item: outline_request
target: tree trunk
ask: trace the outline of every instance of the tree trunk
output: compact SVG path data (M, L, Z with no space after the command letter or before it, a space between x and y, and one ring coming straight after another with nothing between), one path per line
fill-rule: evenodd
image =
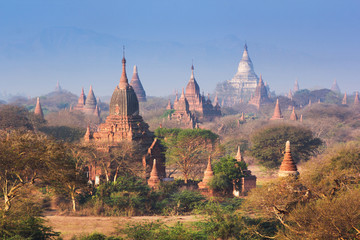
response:
M11 203L9 198L7 194L8 193L4 193L4 211L6 212L10 209L11 205Z
M184 174L184 183L187 184L188 182L188 178L187 174Z
M76 203L75 194L73 191L71 194L72 204L72 208L73 212L76 212Z
M116 182L118 173L119 167L117 167L115 173L113 181L115 185Z

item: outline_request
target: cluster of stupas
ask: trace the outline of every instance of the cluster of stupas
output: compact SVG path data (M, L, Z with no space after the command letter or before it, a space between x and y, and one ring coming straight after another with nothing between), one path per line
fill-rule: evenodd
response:
M270 120L284 120L284 118L281 112L279 101L278 99L277 99L273 114ZM301 123L302 121L302 115L301 115L299 120L298 117L295 111L295 107L292 107L292 112L290 116L290 120L292 121L296 121L300 120Z
M78 111L80 111L88 115L93 115L99 117L100 117L100 108L98 107L98 103L95 96L91 85L90 88L87 98L86 95L84 93L84 89L83 87L77 104L77 105L72 108L71 110Z
M95 132L92 132L88 126L84 139L87 142L92 142L99 145L103 150L106 145L106 151L110 151L123 141L136 141L147 151L143 157L137 161L142 161L146 177L148 177L153 166L156 166L156 172L159 178L161 179L165 177L165 161L164 150L158 140L154 138L153 133L149 131L149 127L147 123L145 123L139 112L139 102L133 87L128 82L126 71L126 61L124 56L122 62L122 73L119 84L116 86L111 98L109 109L109 116L106 118L105 123L100 124ZM101 171L97 170L95 165L89 166L90 180L94 180ZM153 163L154 159L157 159L157 164Z
M186 92L183 88L180 98L179 98L177 92L173 105L169 102L166 110L174 109L175 111L169 117L170 119L183 120L188 123L193 127L194 127L197 121L210 121L217 117L221 117L221 109L216 96L213 105L209 97L206 99L204 95L200 94L200 88L194 76L194 67L192 64L191 71L191 76L189 81L186 87Z

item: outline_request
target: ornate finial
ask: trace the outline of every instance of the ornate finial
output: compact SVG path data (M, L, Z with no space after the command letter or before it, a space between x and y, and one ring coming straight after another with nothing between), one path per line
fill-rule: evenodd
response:
M287 141L286 144L285 152L290 152L290 141Z

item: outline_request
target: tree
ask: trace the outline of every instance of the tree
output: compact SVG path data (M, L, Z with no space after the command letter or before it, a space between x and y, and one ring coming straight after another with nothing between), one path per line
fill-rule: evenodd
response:
M7 130L12 129L33 130L33 126L30 119L29 114L29 113L26 108L14 105L4 105L0 106L0 129Z
M245 162L239 162L234 158L228 155L219 159L221 160L214 164L213 169L215 175L210 183L211 188L218 191L222 191L226 194L232 192L233 188L233 184L241 184L240 179L246 175L246 172L243 170L247 170L247 166Z
M10 210L12 201L17 198L19 191L26 186L34 183L36 179L46 177L49 170L53 164L57 151L57 144L49 140L44 135L37 135L31 132L21 133L13 131L10 133L6 133L2 132L0 138L0 184L4 200L4 210L6 211Z
M267 126L252 134L251 139L252 144L251 151L252 156L260 160L260 163L267 167L277 167L281 164L283 156L283 152L286 141L291 141L292 157L295 162L303 161L307 161L311 155L313 155L322 143L321 139L313 137L313 133L306 128L299 126L283 124L278 125L273 125Z
M219 136L215 134L208 130L198 129L170 129L160 128L156 130L155 134L160 137L164 139L165 146L167 147L166 156L168 160L168 164L174 164L176 168L182 172L184 179L185 183L187 183L192 174L199 170L198 167L202 165L206 162L207 156L214 148Z

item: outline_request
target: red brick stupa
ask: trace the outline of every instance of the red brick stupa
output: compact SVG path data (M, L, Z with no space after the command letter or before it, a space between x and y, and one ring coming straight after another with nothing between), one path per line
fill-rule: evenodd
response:
M290 118L290 120L295 121L299 120L298 119L297 115L295 111L295 107L293 107L292 112Z
M274 113L271 119L269 120L283 120L283 116L282 116L279 104L279 100L277 98L276 107L275 105Z
M354 106L359 106L360 105L359 96L358 92L357 91L355 97L354 102Z
M157 169L156 163L156 159L154 159L153 162L153 166L150 174L150 178L148 180L148 184L150 187L155 189L159 187L161 181L160 180Z
M290 147L290 143L291 142L287 141L285 151L284 158L280 167L278 175L280 177L295 176L295 177L299 175L299 173L297 170L296 164L295 163L292 158Z
M344 96L342 100L342 104L345 105L347 104L347 95L345 91Z
M40 99L38 96L36 106L34 112L34 114L38 116L42 119L44 119L44 116L40 101Z
M199 190L200 189L209 189L208 184L212 179L214 175L213 171L212 170L211 162L211 158L209 155L207 167L204 173L204 177L202 181L198 183Z
M262 104L270 101L268 95L267 89L263 82L262 77L262 75L260 75L259 83L257 85L255 90L255 94L253 95L249 101L249 104L256 106L259 109Z

